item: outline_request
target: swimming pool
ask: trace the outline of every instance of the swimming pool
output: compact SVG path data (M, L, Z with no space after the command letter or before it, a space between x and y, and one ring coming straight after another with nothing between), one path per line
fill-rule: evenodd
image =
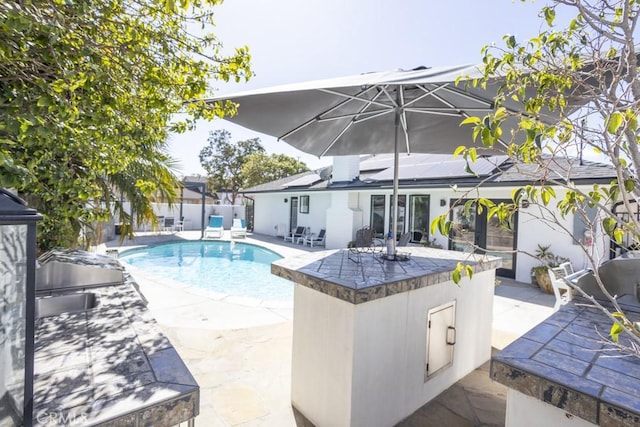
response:
M176 242L123 251L118 258L123 262L153 276L165 278L191 286L226 295L245 297L271 302L291 302L293 298L293 283L271 274L269 265L282 257L274 252L258 246L244 243L221 241L192 241L188 242Z

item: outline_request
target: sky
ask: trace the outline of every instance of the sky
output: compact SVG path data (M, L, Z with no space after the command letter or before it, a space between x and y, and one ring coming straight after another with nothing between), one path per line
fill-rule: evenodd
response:
M365 72L410 69L420 66L444 66L481 63L481 46L493 43L501 45L504 34L514 35L519 39L529 39L545 28L537 14L547 1L496 0L276 0L227 0L217 8L215 33L228 50L241 46L248 46L252 57L252 69L255 75L248 83L232 83L214 82L215 95L220 95L283 84L351 75ZM330 158L318 158L301 152L274 138L248 130L223 120L200 121L195 131L170 136L169 153L179 161L178 175L204 174L197 154L206 145L210 130L225 129L231 132L233 142L258 137L268 153L283 153L305 162L312 169L332 163ZM559 13L558 20L567 20L570 15Z

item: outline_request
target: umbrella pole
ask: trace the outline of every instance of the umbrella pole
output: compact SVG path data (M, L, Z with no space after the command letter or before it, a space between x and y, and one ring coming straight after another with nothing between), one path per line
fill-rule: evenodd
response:
M393 208L392 228L391 232L392 238L391 246L393 250L392 253L387 255L391 259L395 260L396 252L396 237L399 205L398 201L399 159L398 135L400 122L400 108L398 103L395 112L395 120L394 124L395 128L394 143L394 166L393 189L393 197L392 201L393 205L392 210Z

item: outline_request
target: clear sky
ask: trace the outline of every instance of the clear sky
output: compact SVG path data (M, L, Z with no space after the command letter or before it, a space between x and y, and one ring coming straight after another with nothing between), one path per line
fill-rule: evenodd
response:
M481 62L480 50L484 44L495 43L501 45L504 34L514 34L520 39L534 37L543 27L537 12L548 2L543 1L495 0L227 0L216 8L217 24L215 32L227 49L247 45L252 56L252 68L255 75L248 83L230 84L215 82L218 95L276 85L376 71L414 68L418 66L446 66ZM170 152L180 163L179 175L204 174L197 155L206 144L209 130L228 129L234 141L258 137L268 153L282 153L298 158L314 168L331 163L330 157L321 159L300 152L274 138L241 128L223 120L201 121L195 131L170 137Z

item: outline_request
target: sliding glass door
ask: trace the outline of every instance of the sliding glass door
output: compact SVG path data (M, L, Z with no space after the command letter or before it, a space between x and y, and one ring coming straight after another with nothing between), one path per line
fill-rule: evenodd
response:
M483 208L482 213L478 213L476 209L472 207L468 212L464 212L464 199L460 204L452 207L450 219L454 223L451 229L449 249L458 251L484 253L502 258L502 267L497 270L497 274L504 277L515 277L515 271L518 217L516 213L512 219L511 228L502 228L495 217L487 219L487 210ZM493 199L494 203L505 202L509 204L510 200L499 200Z
M406 204L406 195L398 195L398 213L397 228L394 237L399 240L400 235L404 232L405 228ZM389 223L389 230L392 230L393 226L392 225L393 219L394 213L395 215L394 209L393 196L391 196Z
M411 195L409 199L409 204L410 208L409 213L409 227L408 231L412 232L411 241L414 242L421 242L423 239L428 240L428 231L430 227L429 218L429 209L430 199L428 195Z
M370 221L371 227L375 230L376 236L380 238L384 237L385 210L385 195L372 195L371 198L371 216Z

